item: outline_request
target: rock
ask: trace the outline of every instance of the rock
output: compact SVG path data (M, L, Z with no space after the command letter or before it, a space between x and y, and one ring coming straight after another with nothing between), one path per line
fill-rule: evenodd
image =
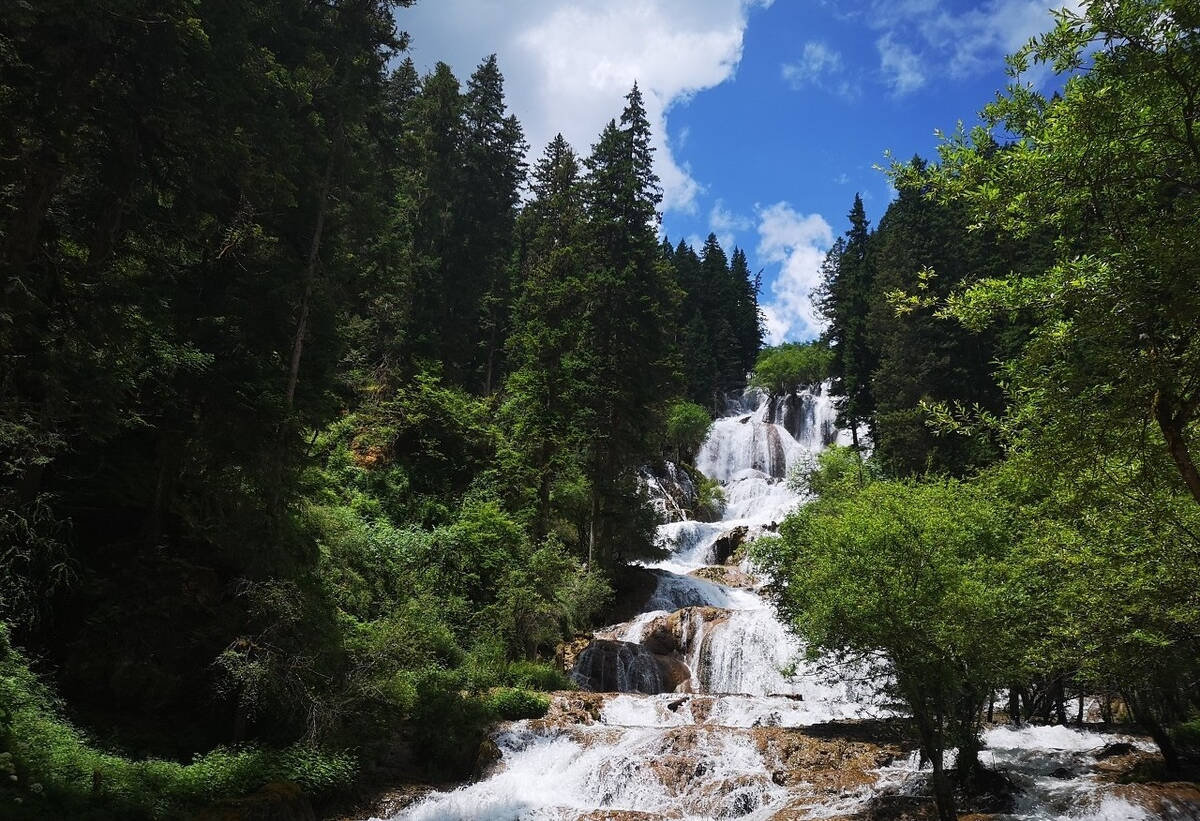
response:
M601 614L602 623L615 624L629 621L647 609L646 605L654 594L657 587L659 578L654 571L635 565L628 565L614 572L612 580L614 595L611 605Z
M731 557L737 554L746 539L749 529L746 525L733 528L715 541L713 548L714 553L713 560L715 564L726 564Z
M502 761L503 754L493 739L487 737L480 745L473 771L472 780L481 780L489 777L503 768Z
M658 654L679 654L685 656L689 655L693 649L695 639L707 635L712 626L727 621L729 617L728 611L719 608L704 606L693 606L679 609L669 614L654 619L645 626L642 636L642 645L652 652Z
M1060 767L1051 772L1051 777L1059 779L1069 779L1074 777L1074 773L1067 767Z
M656 655L660 667L663 692L690 692L691 671L687 664L677 658L667 655Z
M1145 809L1149 817L1165 819L1193 819L1200 818L1200 785L1188 782L1152 782L1148 783L1126 785L1116 788L1116 793L1124 799Z
M298 785L290 782L273 782L265 785L258 791L242 798L226 800L194 816L192 821L316 821L314 810Z
M580 635L558 645L555 650L555 663L558 668L569 675L574 668L580 655L592 641L592 637L587 635Z
M687 575L709 581L729 587L747 589L753 589L757 584L755 579L737 567L723 565L702 567L695 570Z
M674 687L665 687L669 680L677 676L677 672L660 661L658 655L644 645L610 639L597 638L591 641L579 655L571 675L583 688L597 692L637 692L652 694L672 691Z
M806 730L774 727L758 727L751 731L773 781L787 787L808 784L817 795L836 795L851 792L874 783L877 777L876 769L890 763L904 752L900 745L861 740L855 737L853 727L847 735L823 727L818 736Z
M1128 755L1134 753L1136 749L1133 744L1126 742L1114 742L1106 745L1093 753L1094 757L1099 760Z
M689 518L689 513L695 511L699 500L699 494L690 474L687 469L671 461L664 461L652 468L648 467L641 468L638 473L639 482L645 489L652 505L658 513L662 522L678 522Z

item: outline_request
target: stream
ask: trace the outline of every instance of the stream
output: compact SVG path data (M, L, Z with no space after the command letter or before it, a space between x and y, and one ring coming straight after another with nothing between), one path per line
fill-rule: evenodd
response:
M767 533L802 500L786 486L787 470L835 442L847 443L849 434L835 429L831 398L817 391L773 403L753 391L714 424L695 461L702 473L720 482L727 502L720 522L677 521L660 526L657 539L670 553L645 567L656 575L654 592L634 620L604 628L576 658L573 675L582 691L556 694L547 718L503 724L492 737L496 759L476 782L452 791L433 793L392 817L417 821L549 819L565 821L635 819L854 819L884 796L901 803L920 792L925 777L911 748L889 733L887 720L899 709L878 695L878 680L888 672L883 664L852 667L805 659L802 647L759 592L764 579L730 547ZM984 763L1004 771L1019 788L1012 814L988 816L996 819L1104 821L1197 817L1194 807L1157 794L1149 797L1104 778L1105 763L1095 752L1116 741L1130 744L1133 754L1155 750L1146 739L1060 726L993 727L985 733Z

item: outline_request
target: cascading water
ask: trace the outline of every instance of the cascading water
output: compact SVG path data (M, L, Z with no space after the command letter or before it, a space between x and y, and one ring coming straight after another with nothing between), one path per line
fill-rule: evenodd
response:
M727 415L715 422L696 459L698 469L721 484L727 502L720 522L679 521L659 527L658 540L669 552L665 559L649 566L657 585L636 619L601 630L576 661L574 678L589 692L557 694L548 718L508 723L492 737L502 757L480 781L451 792L435 793L394 817L415 820L603 819L617 817L688 819L732 818L767 819L823 818L854 813L882 790L901 793L916 788L923 779L915 757L896 747L857 741L849 724L844 735L814 725L890 716L890 707L876 695L882 665L847 666L806 660L801 646L758 592L761 581L748 561L721 554L770 530L802 501L786 484L787 471L833 442L848 443L849 433L835 429L832 399L821 390L773 400L753 391L729 406ZM1106 820L1149 817L1141 808L1101 786L1080 751L1112 741L1113 736L1054 728L1060 733L992 730L984 755L1009 770L1024 788L1014 819ZM1066 759L1072 775L1061 778Z

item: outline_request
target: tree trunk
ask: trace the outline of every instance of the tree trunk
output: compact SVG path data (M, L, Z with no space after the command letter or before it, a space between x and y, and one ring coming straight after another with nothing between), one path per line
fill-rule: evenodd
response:
M1164 760L1168 772L1174 772L1178 770L1180 760L1180 756L1174 742L1169 733L1157 720L1138 715L1138 723L1143 726L1159 748Z
M587 569L592 570L595 552L596 534L596 520L598 516L599 502L598 495L593 488L592 495L591 514L589 524L589 535L588 548Z
M1018 726L1022 723L1020 691L1018 687L1014 685L1009 687L1008 710L1009 723Z
M932 766L932 779L934 796L937 809L937 816L940 821L957 821L957 817L952 786L944 767L943 752L940 748L929 752Z
M1067 725L1067 718L1065 708L1065 688L1062 676L1056 678L1053 686L1054 700L1055 716L1057 723L1061 726Z
M320 248L327 210L329 191L337 149L332 147L323 176L318 203L318 210L307 259L304 277L304 287L293 345L286 394L286 405L289 412L293 406L302 354L303 344L310 312Z
M1083 726L1084 720L1085 698L1083 693L1081 692L1078 697L1077 725Z
M1172 398L1170 394L1160 391L1155 394L1153 409L1154 416L1164 436L1168 450L1192 496L1196 502L1200 504L1200 476L1192 460L1183 433L1183 429L1187 422L1187 408L1180 408L1177 414L1172 414Z

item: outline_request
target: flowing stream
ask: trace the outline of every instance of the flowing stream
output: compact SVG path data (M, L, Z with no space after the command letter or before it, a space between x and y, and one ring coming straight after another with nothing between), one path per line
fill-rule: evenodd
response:
M759 592L762 583L751 564L732 550L775 527L802 500L786 486L787 470L849 434L836 429L829 396L808 392L774 403L753 392L716 421L696 460L700 471L721 483L727 502L721 522L678 521L660 526L658 538L670 554L647 568L657 576L655 590L636 619L602 629L575 662L574 677L586 692L556 694L548 718L507 723L492 736L496 758L477 782L453 791L434 793L393 817L424 821L538 819L766 819L851 818L881 793L903 797L918 791L924 778L915 755L879 731L894 708L877 695L881 664L852 668L805 660L801 646ZM1021 789L1012 819L1072 819L1098 821L1167 817L1102 779L1094 750L1117 740L1153 750L1145 741L1062 727L1029 727L1022 729L994 728L985 735L984 761L1005 770Z

